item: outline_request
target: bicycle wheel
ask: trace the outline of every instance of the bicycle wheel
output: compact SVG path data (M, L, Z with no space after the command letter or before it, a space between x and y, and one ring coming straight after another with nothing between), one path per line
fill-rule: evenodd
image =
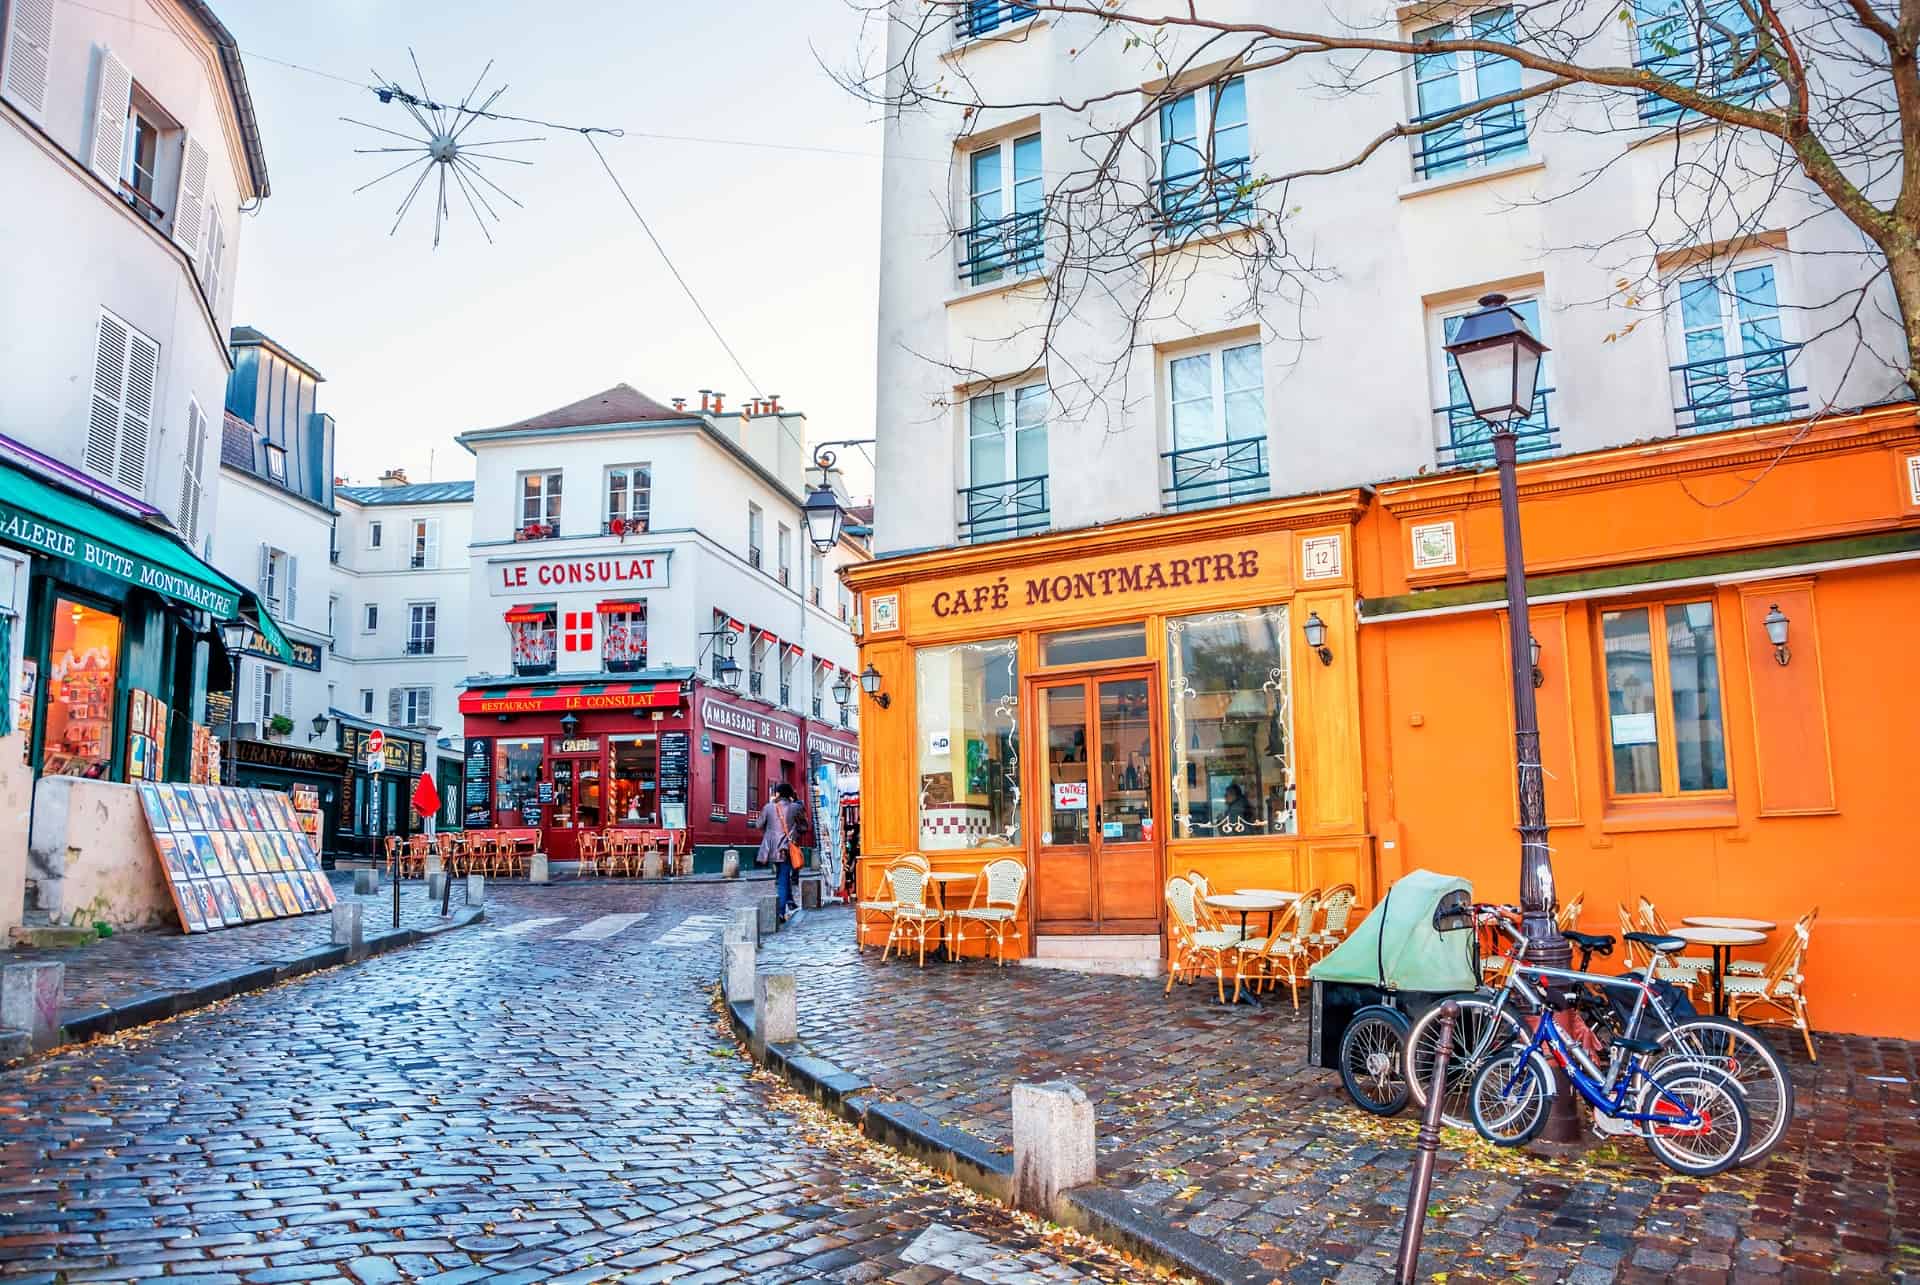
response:
M1744 1167L1764 1158L1779 1144L1791 1124L1796 1104L1794 1089L1782 1059L1763 1038L1750 1028L1724 1017L1703 1016L1679 1022L1655 1041L1669 1053L1685 1052L1730 1074L1739 1083L1751 1122L1751 1138L1737 1162Z
M1463 1129L1473 1128L1470 1100L1473 1078L1486 1060L1511 1044L1524 1041L1525 1033L1510 1005L1496 1007L1496 1001L1483 993L1449 996L1459 1007L1450 1044L1442 1118L1444 1123ZM1411 1102L1417 1110L1424 1111L1436 1052L1439 1045L1440 1005L1434 1005L1412 1024L1407 1046L1407 1075Z
M1532 1140L1544 1127L1551 1108L1553 1090L1549 1078L1536 1059L1527 1055L1520 1046L1485 1060L1476 1072L1469 1091L1469 1107L1473 1124L1482 1137L1500 1146L1520 1146Z
M1405 1073L1405 1040L1410 1025L1404 1015L1393 1009L1374 1004L1357 1011L1342 1037L1339 1052L1339 1065L1342 1081L1351 1098L1366 1111L1382 1115L1394 1115L1406 1107L1409 1097Z
M1664 1124L1657 1120L1642 1122L1643 1135L1657 1158L1677 1172L1692 1176L1711 1176L1736 1165L1749 1143L1751 1124L1742 1092L1731 1074L1694 1060L1689 1053L1669 1054L1645 1072L1636 1095L1635 1111L1642 1115L1674 1117L1674 1124ZM1700 1118L1696 1123L1682 1122L1689 1111Z

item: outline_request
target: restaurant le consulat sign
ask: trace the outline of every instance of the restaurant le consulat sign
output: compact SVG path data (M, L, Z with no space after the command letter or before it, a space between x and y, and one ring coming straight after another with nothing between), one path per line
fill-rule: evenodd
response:
M621 551L502 559L489 562L490 588L493 596L515 596L541 591L567 592L637 591L668 587L671 550Z

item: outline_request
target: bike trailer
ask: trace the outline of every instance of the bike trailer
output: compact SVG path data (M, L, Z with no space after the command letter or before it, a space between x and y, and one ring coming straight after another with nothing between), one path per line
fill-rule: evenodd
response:
M1418 869L1397 880L1346 940L1309 968L1311 997L1308 1034L1310 1064L1336 1068L1341 1040L1354 1013L1367 1005L1387 1004L1412 1019L1445 997L1477 987L1477 944L1473 928L1471 883L1458 877Z

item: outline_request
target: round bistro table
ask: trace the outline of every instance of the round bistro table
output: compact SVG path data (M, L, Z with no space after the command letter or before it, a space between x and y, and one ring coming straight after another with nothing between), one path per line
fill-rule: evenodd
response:
M952 946L947 929L945 887L948 883L973 882L979 879L979 872L934 871L927 874L926 879L935 885L942 918L942 949L948 962L958 958Z
M1297 898L1296 894L1273 891L1241 891L1233 893L1216 893L1207 895L1201 899L1210 907L1238 911L1240 918L1240 942L1247 939L1246 925L1248 916L1251 912L1264 911L1270 916ZM1248 989L1240 998L1257 1006L1259 1001Z
M1689 920L1686 926L1672 929L1669 935L1694 944L1708 945L1711 949L1713 962L1712 973L1715 1015L1724 1017L1725 1003L1723 976L1732 947L1759 944L1766 940L1765 932L1744 928L1693 925Z

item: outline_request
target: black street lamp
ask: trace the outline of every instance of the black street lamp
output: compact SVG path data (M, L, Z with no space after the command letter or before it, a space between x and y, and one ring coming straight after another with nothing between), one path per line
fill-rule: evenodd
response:
M231 685L227 740L226 771L233 773L237 782L237 761L235 749L241 650L251 638L252 628L243 621L233 620L221 625L221 635L229 660L231 675ZM235 784L223 776L223 784Z
M845 513L827 475L837 464L837 453L830 447L873 445L876 439L843 439L816 444L811 467L820 470L820 480L811 486L803 507L803 516L809 540L817 551L824 553L836 544L844 527Z
M311 724L312 730L308 738L309 743L316 741L327 732L330 722L330 717L326 712L315 714Z
M890 695L881 690L882 676L871 662L860 675L860 680L863 691L883 709L890 707Z
M829 689L836 703L844 708L849 704L852 698L852 686L847 674L843 670Z
M1516 482L1516 430L1532 411L1542 357L1548 350L1500 293L1482 297L1480 310L1463 319L1453 341L1444 346L1456 363L1473 412L1491 428L1501 507L1515 738L1521 853L1519 892L1527 962L1567 968L1571 963L1570 948L1554 923L1557 904L1546 820L1535 690L1536 657L1530 628Z

